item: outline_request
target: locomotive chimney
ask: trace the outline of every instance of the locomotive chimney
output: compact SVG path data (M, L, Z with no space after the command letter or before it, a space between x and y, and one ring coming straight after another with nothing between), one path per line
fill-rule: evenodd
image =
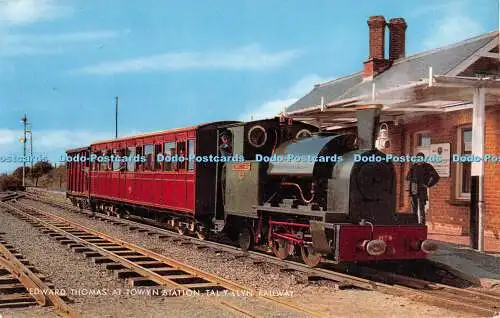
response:
M377 104L375 105L369 105L358 107L356 112L357 118L357 126L359 145L359 149L368 150L375 149L375 142L377 134L377 129L379 122L380 112L382 105Z

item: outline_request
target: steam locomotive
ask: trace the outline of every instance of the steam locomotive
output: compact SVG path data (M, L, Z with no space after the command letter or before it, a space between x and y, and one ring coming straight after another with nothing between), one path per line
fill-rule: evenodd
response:
M261 245L267 247L281 260L299 253L306 264L312 267L327 259L339 262L416 259L424 258L434 247L427 239L427 227L417 223L416 215L396 212L395 172L392 162L384 160L385 154L374 148L380 109L377 105L358 109L357 135L321 132L314 126L283 117L247 122L217 122L191 127L98 142L87 147L67 150L67 196L74 205L117 216L138 215L153 219L184 234L192 233L203 239L212 234L224 233L237 242L244 251ZM98 159L113 156L120 158L140 157L145 160L126 161ZM358 159L374 156L383 159L364 163ZM159 157L177 159L160 162Z

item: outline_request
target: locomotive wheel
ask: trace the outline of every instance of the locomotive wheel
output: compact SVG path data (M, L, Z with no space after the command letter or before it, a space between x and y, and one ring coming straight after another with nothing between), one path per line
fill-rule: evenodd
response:
M238 242L240 247L243 251L247 251L251 249L253 244L253 239L251 231L248 228L244 227L246 228L242 229L238 235Z
M314 267L318 265L321 261L321 255L313 251L313 247L310 245L306 246L302 246L301 249L301 254L303 262L310 267Z
M290 250L294 247L286 240L282 239L275 239L277 240L273 240L272 249L272 250L276 257L283 260L287 258L290 254Z
M208 235L208 231L205 227L201 227L201 226L197 228L195 232L197 237L201 240L205 240L207 237Z
M179 234L184 235L185 235L187 230L186 229L185 227L179 225L175 227L175 228Z

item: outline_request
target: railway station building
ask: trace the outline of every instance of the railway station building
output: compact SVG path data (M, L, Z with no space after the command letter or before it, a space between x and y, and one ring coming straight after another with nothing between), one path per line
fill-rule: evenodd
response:
M443 161L433 164L440 176L440 182L434 187L429 189L429 202L427 206L427 222L429 233L449 238L462 239L462 243L469 243L467 236L471 234L471 190L474 176L479 176L479 207L473 222L479 222L479 231L484 234L485 249L500 250L500 79L499 36L498 30L446 46L409 56L405 54L407 22L402 18L386 19L381 16L373 16L368 19L369 42L368 46L368 59L359 62L360 71L328 82L316 84L311 91L286 109L286 115L318 125L324 129L342 131L354 129L356 122L355 106L366 104L383 104L382 113L376 147L386 153L397 155L413 155L419 152L429 155L439 153ZM395 163L396 172L397 204L399 212L410 212L410 202L406 177L411 163ZM466 160L477 154L482 155L482 159L472 163ZM387 34L389 38L388 56L386 55L385 40ZM486 155L492 156L486 161Z

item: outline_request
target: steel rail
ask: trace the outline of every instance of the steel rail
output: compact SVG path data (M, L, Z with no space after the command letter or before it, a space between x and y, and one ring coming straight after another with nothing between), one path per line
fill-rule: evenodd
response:
M337 272L322 268L310 268L303 264L288 260L282 260L273 256L253 251L249 251L244 253L251 258L264 260L277 265L285 265L289 268L303 272L312 275L365 289L378 291L384 293L396 296L404 296L414 298L418 301L434 305L457 308L461 310L486 316L497 314L500 301L500 297L493 295L476 291L461 289L446 285L431 282L386 272L378 272L388 278L398 285L389 284L378 282L372 280ZM197 238L181 235L172 231L133 221L115 218L103 215L97 216L102 219L106 219L112 222L120 222L138 226L146 229L190 241L194 244L199 244L217 248L224 251L235 252L242 252L239 248ZM64 208L63 205L77 213L91 214L59 200L45 197L48 201L60 201L54 203ZM414 285L420 285L420 289L414 289ZM480 297L484 299L477 299Z
M350 285L365 289L371 290L376 287L372 281L353 276L318 268L311 268L304 264L289 260L282 260L274 256L255 251L247 251L243 252L240 248L216 242L201 239L189 236L183 235L173 231L155 226L126 219L118 218L99 214L94 217L106 220L111 222L122 223L132 226L137 226L162 235L167 235L174 238L178 238L192 243L197 245L201 245L232 253L240 253L257 260L264 261L277 265L282 266L314 276L322 277L326 279L336 281L346 285ZM45 199L52 202L42 201L47 204L53 203L58 205L62 208L68 208L78 214L86 215L90 217L94 216L92 212L87 212L71 205L60 200L45 197ZM52 201L61 201L55 202Z
M77 312L65 303L65 302L60 296L53 292L50 292L51 290L47 284L45 283L34 273L26 266L2 244L0 244L0 265L9 271L13 276L17 278L28 291L31 296L35 299L40 306L46 306L51 305L55 307L57 311L68 317L78 317Z
M309 314L315 317L323 317L324 315L300 306L291 302L274 297L265 295L260 295L257 291L193 267L150 250L111 236L105 233L88 228L80 224L36 208L18 203L22 208L30 209L41 215L58 222L59 226L50 223L15 207L13 205L0 202L0 204L16 211L42 224L46 227L84 245L93 249L129 269L136 272L160 285L164 285L179 289L187 290L187 287L164 277L125 258L115 254L96 244L85 240L62 229L63 224L101 238L122 247L160 262L162 262L169 266L190 274L194 277L198 277L211 282L215 282L214 287L219 286L232 291L244 291L255 297L264 299L296 311ZM228 302L221 302L220 304L227 307ZM239 312L245 313L245 309L238 309ZM233 310L239 306L230 305Z
M187 290L188 288L165 278L162 276L148 269L138 265L122 257L113 254L99 246L90 242L88 242L68 232L59 228L55 225L48 222L14 207L8 204L0 203L0 206L8 207L40 224L49 229L57 233L59 233L80 243L85 246L89 247L100 253L105 255L114 261L136 272L162 286L166 286L170 288L183 290ZM244 314L245 310L241 309L234 305L229 305L229 303L220 301L215 304L223 308L228 308Z

